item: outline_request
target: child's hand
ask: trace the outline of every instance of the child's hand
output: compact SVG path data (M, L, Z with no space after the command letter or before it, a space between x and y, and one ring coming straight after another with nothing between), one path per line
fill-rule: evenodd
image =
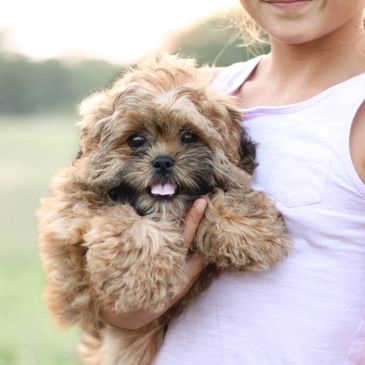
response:
M198 277L200 273L207 265L206 260L197 252L189 256L186 261L186 279L181 284L181 289L179 293L172 298L166 298L166 306L160 312L155 312L148 310L142 310L134 312L119 314L114 312L113 308L109 306L101 309L101 316L104 321L109 324L116 327L126 329L137 329L146 325L159 317L181 298L185 295ZM203 198L199 198L194 203L190 210L187 213L185 217L183 229L183 235L186 245L190 247L192 243L198 226L204 214L207 204L207 203Z

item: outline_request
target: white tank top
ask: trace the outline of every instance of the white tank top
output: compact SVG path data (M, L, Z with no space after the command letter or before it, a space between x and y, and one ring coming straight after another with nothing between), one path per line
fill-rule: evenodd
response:
M278 107L257 107L244 110L244 126L253 140L258 143L257 156L258 164L252 188L267 192L283 215L294 246L288 258L268 272L246 275L225 272L177 319L170 326L155 365L365 365L365 187L354 169L350 156L349 139L352 122L357 111L365 99L365 73L334 86L303 102ZM230 94L239 88L260 61L260 57L244 63L235 64L223 70L214 82L215 86Z

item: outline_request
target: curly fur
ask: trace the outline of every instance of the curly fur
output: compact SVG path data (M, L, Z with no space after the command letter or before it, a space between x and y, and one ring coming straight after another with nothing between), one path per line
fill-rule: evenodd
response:
M151 60L128 72L111 88L100 92L87 99L81 106L81 150L74 162L55 176L51 185L51 194L42 200L42 205L38 213L40 222L40 250L47 278L46 295L50 311L57 322L64 327L78 323L87 334L79 351L85 365L150 365L161 344L169 321L180 313L196 295L206 288L214 277L222 270L252 271L269 269L271 265L285 258L290 248L281 217L264 194L250 190L251 175L255 166L254 145L245 135L239 124L240 116L231 97L225 96L209 88L209 73L203 68L198 69L193 61L170 56L159 60ZM208 208L196 234L194 248L202 253L210 263L185 297L160 318L138 330L116 329L104 323L99 315L100 306L111 305L118 314L141 309L160 310L167 299L175 295L185 277L184 265L188 251L182 236L181 223L188 208L198 196L204 196L208 203ZM151 193L152 184L174 184L176 191L172 196L157 196ZM153 162L162 156L167 157L173 166L160 171ZM130 141L136 137L136 146ZM188 132L187 141L182 138Z

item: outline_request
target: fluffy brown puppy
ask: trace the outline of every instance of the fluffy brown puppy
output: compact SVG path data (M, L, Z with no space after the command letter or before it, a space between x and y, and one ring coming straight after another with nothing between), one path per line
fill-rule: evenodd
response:
M65 325L79 324L89 334L82 349L83 362L88 365L150 365L162 342L164 333L171 318L179 314L189 301L207 286L216 273L222 270L250 271L267 269L287 255L289 245L280 216L264 194L250 190L250 176L254 167L254 146L246 137L239 124L240 116L235 107L233 99L210 89L208 73L204 68L198 69L193 61L170 56L158 61L150 61L127 73L112 88L96 94L84 102L81 111L81 150L76 160L53 179L50 196L44 199L39 213L40 223L40 249L47 278L46 296L50 310L58 323ZM168 298L175 295L184 276L184 266L188 249L182 237L181 221L194 200L203 195L209 204L195 237L194 248L202 253L210 263L186 296L160 318L140 330L122 330L106 325L98 316L99 306L112 305L117 313L146 309L160 310Z

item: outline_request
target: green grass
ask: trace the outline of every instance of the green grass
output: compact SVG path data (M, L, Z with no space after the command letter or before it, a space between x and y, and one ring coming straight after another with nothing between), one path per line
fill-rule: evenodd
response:
M68 164L76 154L78 149L78 139L74 116L56 116L20 117L0 117L0 251L0 365L77 365L75 353L78 335L78 330L61 331L52 323L46 309L42 294L44 283L44 277L37 251L37 227L35 212L39 204L39 198L46 193L50 178L57 169Z

